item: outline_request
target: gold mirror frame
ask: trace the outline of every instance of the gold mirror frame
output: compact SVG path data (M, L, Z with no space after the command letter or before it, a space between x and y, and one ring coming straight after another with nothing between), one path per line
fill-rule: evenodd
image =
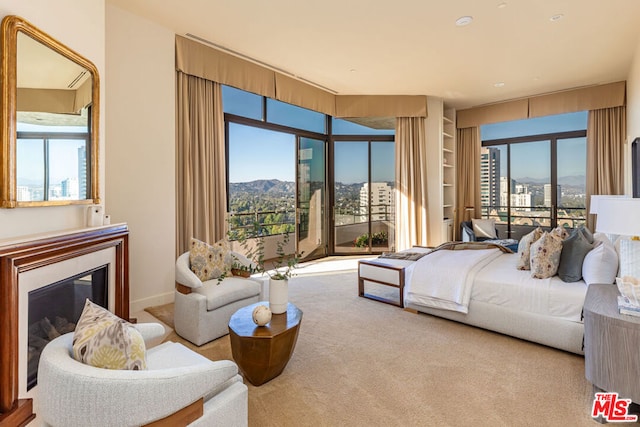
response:
M0 117L0 208L9 208L33 206L53 206L79 204L99 204L99 146L98 142L99 122L99 78L98 71L94 64L82 56L18 16L8 15L2 21L0 32L0 47L2 54L0 60L0 94L2 95ZM76 200L30 201L17 201L17 194L16 150L17 138L17 41L19 31L84 68L91 74L92 82L91 94L90 141L91 158L90 163L90 191L88 199Z

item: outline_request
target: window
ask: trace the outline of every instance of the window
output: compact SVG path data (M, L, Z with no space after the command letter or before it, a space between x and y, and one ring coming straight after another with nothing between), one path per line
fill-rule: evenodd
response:
M295 222L295 137L290 134L233 123L228 124L228 168L229 172L228 197L231 230L251 226L256 222L260 224L262 235L280 234L288 231L293 233Z
M523 235L538 226L549 228L560 226L571 228L584 224L586 215L586 136L587 112L581 112L517 121L482 126L481 171L480 183L483 217L496 219L501 236L519 239Z
M328 231L335 228L333 223L342 223L347 207L352 212L348 214L363 224L353 229L354 235L339 234L348 241L349 251L361 252L384 251L393 246L394 223L393 202L395 119L383 118L364 119L358 123L340 119L334 119L327 115L223 85L222 93L226 127L229 225L232 238L244 228L257 224L262 235L266 236L295 230L297 249L305 257L316 257L339 251L336 234ZM330 176L331 171L339 175L341 171L329 164L336 155L339 163L343 160L345 169L364 162L366 166L360 180L343 186L342 178ZM364 146L363 157L343 156L342 152L333 153L334 147L342 144ZM336 134L342 143L334 145ZM335 212L331 203L337 204L339 212ZM332 133L328 129L329 119L333 127ZM331 185L337 179L341 184Z
M47 114L49 118L48 123L59 122L57 126L43 126L38 124L38 120L33 114L18 112L16 154L17 168L17 201L28 201L84 200L90 197L89 167L87 163L89 146L90 148L87 115L86 111L81 115Z

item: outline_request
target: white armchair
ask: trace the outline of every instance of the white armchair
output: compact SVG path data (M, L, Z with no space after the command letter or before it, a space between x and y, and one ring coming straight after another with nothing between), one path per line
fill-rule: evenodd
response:
M92 367L75 360L72 355L73 333L69 333L52 340L41 353L38 371L38 404L37 415L46 426L61 427L109 427L142 426L162 420L170 425L211 426L246 426L248 422L248 410L247 389L238 373L237 365L230 360L212 361L177 343L167 342L147 350L147 370L114 370ZM133 325L142 333L145 341L156 338L164 333L164 328L158 324Z
M260 301L262 292L262 283L257 279L228 276L222 280L214 279L203 282L191 271L189 263L189 251L177 257L175 274L176 284L174 311L174 326L177 334L198 346L225 335L229 333L228 324L233 313L243 307ZM233 257L239 262L249 266L250 261L240 253L232 252Z

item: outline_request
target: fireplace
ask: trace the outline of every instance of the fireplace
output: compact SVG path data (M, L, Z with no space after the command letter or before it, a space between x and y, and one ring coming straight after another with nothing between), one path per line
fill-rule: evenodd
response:
M108 307L108 265L99 267L28 292L28 329L27 372L27 390L33 388L37 383L38 364L41 352L48 342L57 337L69 332L73 332L82 312L86 299L106 308Z
M30 362L29 347L35 347L30 345L29 332L36 329L35 322L39 319L40 325L48 323L55 327L57 321L61 331L66 331L77 320L87 297L104 306L117 315L125 319L129 319L128 251L128 228L125 223L24 238L14 241L0 241L0 325L0 390L0 427L25 425L37 416L37 375L32 372L35 362ZM56 303L41 303L52 298ZM66 304L74 299L74 304Z

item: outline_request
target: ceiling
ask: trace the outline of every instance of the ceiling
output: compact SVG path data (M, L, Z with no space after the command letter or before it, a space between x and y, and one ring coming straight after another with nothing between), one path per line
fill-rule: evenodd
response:
M597 84L626 80L639 38L640 0L395 0L322 0L107 0L107 2L158 23L181 35L190 34L266 64L340 94L417 94L443 97L446 103L459 109L538 94ZM468 26L456 26L456 19L471 15L474 19Z

